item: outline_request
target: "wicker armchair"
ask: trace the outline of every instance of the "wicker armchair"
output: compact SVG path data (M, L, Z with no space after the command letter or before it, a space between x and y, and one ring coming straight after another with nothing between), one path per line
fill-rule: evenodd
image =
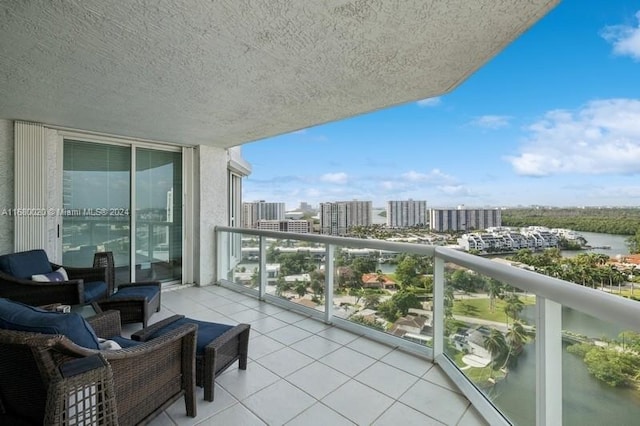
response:
M60 366L74 359L83 359L99 353L107 361L112 371L118 424L123 425L144 424L159 414L175 401L184 396L187 415L194 418L196 414L195 395L195 367L194 362L196 334L196 325L187 325L155 339L124 349L99 351L78 346L62 335L49 335L0 329L0 415L26 420L26 424L42 424L45 419L55 418L52 408L56 406L56 399L52 400L50 387L60 376ZM120 320L118 311L108 311L87 320L99 337L112 337L120 334Z
M32 275L56 271L62 266L49 261L44 250L33 250L24 252L13 253L0 256L0 296L12 300L35 306L59 303L72 305L81 304L102 298L111 293L106 280L106 268L79 268L63 266L70 280L59 282L39 282L31 280Z

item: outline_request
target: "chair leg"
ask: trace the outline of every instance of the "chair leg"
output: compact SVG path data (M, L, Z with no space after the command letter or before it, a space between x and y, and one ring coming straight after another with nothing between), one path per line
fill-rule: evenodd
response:
M216 366L217 351L214 349L206 351L204 363L205 373L203 379L204 395L204 399L210 402L214 401L215 376Z

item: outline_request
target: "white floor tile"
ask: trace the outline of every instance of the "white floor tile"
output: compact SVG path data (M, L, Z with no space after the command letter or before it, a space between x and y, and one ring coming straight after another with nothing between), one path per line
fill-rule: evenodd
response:
M355 350L373 358L378 359L390 353L394 348L390 346L379 343L365 337L360 337L352 341L347 346Z
M420 377L426 373L434 365L429 360L423 359L412 355L398 349L396 349L380 359L382 361L390 365L410 373L418 377Z
M461 395L427 381L421 379L402 396L399 401L433 418L446 424L455 424L459 421L469 405L469 402Z
M394 401L381 393L358 382L351 380L321 400L323 403L355 423L361 425L369 425L385 411Z
M447 377L436 364L425 374L421 377L426 380L439 385L455 392L460 393L459 389L457 387L452 380Z
M251 309L246 310L236 313L227 314L229 317L240 323L248 323L259 320L263 318L267 317L267 314L262 313L251 308Z
M395 399L399 398L406 391L419 380L416 376L410 374L382 362L376 362L356 376L355 379L366 385L371 387Z
M243 404L250 409L253 413L257 413L260 418L269 425L281 425L292 419L315 403L315 399L284 380L282 380L254 394L243 401Z
M315 333L318 335L324 337L341 344L347 344L353 341L359 337L361 337L353 333L333 327L331 327Z
M341 345L323 337L314 335L297 342L290 346L293 348L305 354L316 359L320 359L332 352L342 347Z
M261 333L265 334L288 325L288 323L279 320L271 316L264 318L250 322L252 329L255 329Z
M242 426L261 426L267 424L261 420L253 413L251 411L241 404L237 404L209 418L198 424L198 426L221 426L225 425Z
M320 360L323 363L351 377L355 376L375 362L376 360L346 347L343 347L327 355Z
M288 325L268 333L266 334L271 338L280 342L288 346L309 337L313 334L307 331L292 325Z
M184 399L181 398L172 404L166 411L172 420L182 426L191 426L201 422L205 419L237 403L238 401L218 385L215 385L214 394L215 398L213 402L205 401L203 388L196 388L197 416L193 418L187 416L185 408Z
M354 423L321 403L317 403L307 409L285 425L289 426L349 426L354 425Z
M320 331L331 327L332 326L321 321L312 318L308 318L295 323L296 326L306 330L312 333L316 333Z
M443 426L444 424L409 407L403 404L396 402L377 419L373 424L375 426L397 426L401 418L401 426Z
M251 340L248 349L248 354L249 358L255 360L259 359L264 356L277 351L285 347L284 345L272 339L266 335L262 335Z
M282 321L284 321L290 324L294 324L295 323L303 320L309 318L308 316L307 316L290 311L283 311L272 316Z
M469 406L469 407L459 422L457 426L488 426L488 423L484 419L477 411L473 406Z
M220 376L216 378L216 383L229 392L232 396L241 401L253 394L280 380L281 378L256 362L249 362L246 370L241 370L237 369L229 370Z
M263 366L281 377L285 377L314 361L313 359L301 353L287 347L265 356L256 361L260 363Z
M350 378L334 369L318 362L314 362L287 376L286 380L303 390L317 399L321 399L347 382Z

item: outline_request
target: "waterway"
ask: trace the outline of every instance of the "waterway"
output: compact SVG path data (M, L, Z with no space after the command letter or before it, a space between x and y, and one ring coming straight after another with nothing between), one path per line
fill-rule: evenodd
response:
M578 357L565 351L562 360L563 382L563 424L572 425L630 425L637 424L640 417L640 393L635 390L620 388L612 388L590 375L584 362ZM536 362L535 358L536 342L526 344L523 354L518 358L518 364L510 369L508 376L490 389L485 390L491 398L516 425L535 425L535 381ZM570 308L563 308L563 329L596 337L616 338L623 329L615 324L605 322ZM534 306L527 306L522 315L527 322L533 323Z
M592 252L605 254L614 257L618 255L622 255L629 254L629 249L626 240L629 237L625 235L607 234L586 232L577 232L587 240L588 245L595 247L609 246L611 249L600 249L602 248L588 250ZM563 251L563 256L572 257L583 251Z

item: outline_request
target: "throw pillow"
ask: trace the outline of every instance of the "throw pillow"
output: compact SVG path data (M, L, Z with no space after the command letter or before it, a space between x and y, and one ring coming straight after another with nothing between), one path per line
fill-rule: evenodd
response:
M62 267L55 271L45 274L36 274L31 277L32 281L41 282L60 282L69 281L68 276L65 269Z

